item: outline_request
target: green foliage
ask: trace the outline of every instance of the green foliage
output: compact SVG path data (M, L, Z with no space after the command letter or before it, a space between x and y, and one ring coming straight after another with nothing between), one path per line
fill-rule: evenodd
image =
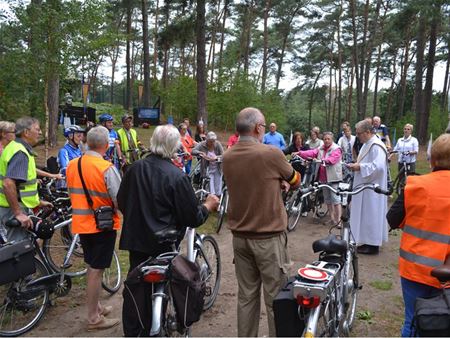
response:
M358 319L361 320L368 321L370 323L373 317L372 313L368 310L363 310L365 311L360 311L356 314Z

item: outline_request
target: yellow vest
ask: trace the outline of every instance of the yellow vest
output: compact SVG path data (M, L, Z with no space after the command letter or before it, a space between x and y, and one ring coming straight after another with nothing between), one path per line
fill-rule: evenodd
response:
M4 193L3 187L4 179L6 175L9 162L18 151L22 151L28 158L28 164L27 181L23 182L18 185L20 202L25 206L32 209L40 204L37 186L37 177L34 156L30 155L25 146L20 143L12 140L4 149L0 159L0 207L9 207L9 204Z
M120 144L122 153L126 156L128 162L130 162L131 158L131 153L127 150L130 150L130 148L128 140L127 131L123 128L122 128L117 131L120 140ZM136 147L138 146L137 135L136 131L134 129L130 128L129 132L134 143Z

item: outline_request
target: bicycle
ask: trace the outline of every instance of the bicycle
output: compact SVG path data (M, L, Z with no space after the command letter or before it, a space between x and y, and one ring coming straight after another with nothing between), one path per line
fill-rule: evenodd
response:
M312 248L315 253L320 252L318 261L313 262L298 270L298 274L292 284L293 297L298 304L297 313L303 332L297 332L307 337L321 336L334 337L332 336L348 335L352 327L356 311L357 294L361 286L359 279L357 250L357 246L352 237L349 220L348 196L355 195L366 189L370 189L378 193L389 195L389 192L382 189L378 185L366 184L349 191L347 183L345 188L334 189L326 184L315 185L300 191L303 196L313 193L325 188L330 190L341 197L343 212L340 224L332 227L329 234L326 238L313 241ZM340 229L340 235L333 234L333 229Z
M185 328L183 324L178 322L177 316L170 284L171 283L170 270L172 260L177 256L181 254L182 250L179 244L179 234L177 230L165 230L154 234L160 244L167 244L171 246L171 251L163 253L154 258L150 258L136 268L144 281L152 284L153 293L152 296L152 324L150 334L152 336L170 336L182 334L188 336L190 332L190 327ZM195 262L199 265L201 278L206 284L206 288L203 311L205 311L212 307L217 297L220 285L221 267L220 254L218 244L212 236L208 235L200 235L192 228L187 228L185 233L186 245L186 256L189 261Z
M403 191L406 184L407 176L410 175L415 175L415 172L411 170L411 163L407 163L406 160L406 156L407 156L411 155L409 151L391 151L390 154L394 154L397 153L401 155L402 157L401 167L394 181L390 184L390 188L391 190L396 192L398 195Z
M218 234L220 231L227 212L229 199L228 191L225 182L223 184L222 192L220 198L218 210L217 220L216 227L216 233Z
M316 217L321 218L325 216L328 212L328 210L324 202L323 192L319 191L312 195L307 195L302 198L299 190L294 190L296 191L289 192L286 198L285 203L288 218L287 231L293 231L296 227L302 214L306 216L311 210ZM301 163L305 168L305 174L302 178L301 187L306 188L312 184L316 172L315 165L317 164L310 160L306 160L296 156L291 159L289 163Z

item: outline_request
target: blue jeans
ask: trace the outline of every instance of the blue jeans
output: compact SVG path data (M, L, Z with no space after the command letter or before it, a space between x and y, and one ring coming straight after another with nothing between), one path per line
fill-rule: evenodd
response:
M186 161L185 166L185 171L188 176L191 170L192 160L188 160L190 161Z
M401 333L402 337L409 337L416 336L415 332L411 328L414 315L415 304L416 298L426 298L431 297L438 294L440 290L431 286L409 280L405 278L401 277L401 284L404 302L405 308L405 318Z

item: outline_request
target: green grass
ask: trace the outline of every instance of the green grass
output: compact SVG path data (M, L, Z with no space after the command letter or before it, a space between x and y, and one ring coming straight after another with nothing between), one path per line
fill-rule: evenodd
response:
M357 319L365 321L368 321L370 323L373 317L373 314L368 310L361 310L363 311L358 311L356 315Z
M370 282L369 285L378 290L384 291L388 291L391 290L393 285L391 281L377 280Z

